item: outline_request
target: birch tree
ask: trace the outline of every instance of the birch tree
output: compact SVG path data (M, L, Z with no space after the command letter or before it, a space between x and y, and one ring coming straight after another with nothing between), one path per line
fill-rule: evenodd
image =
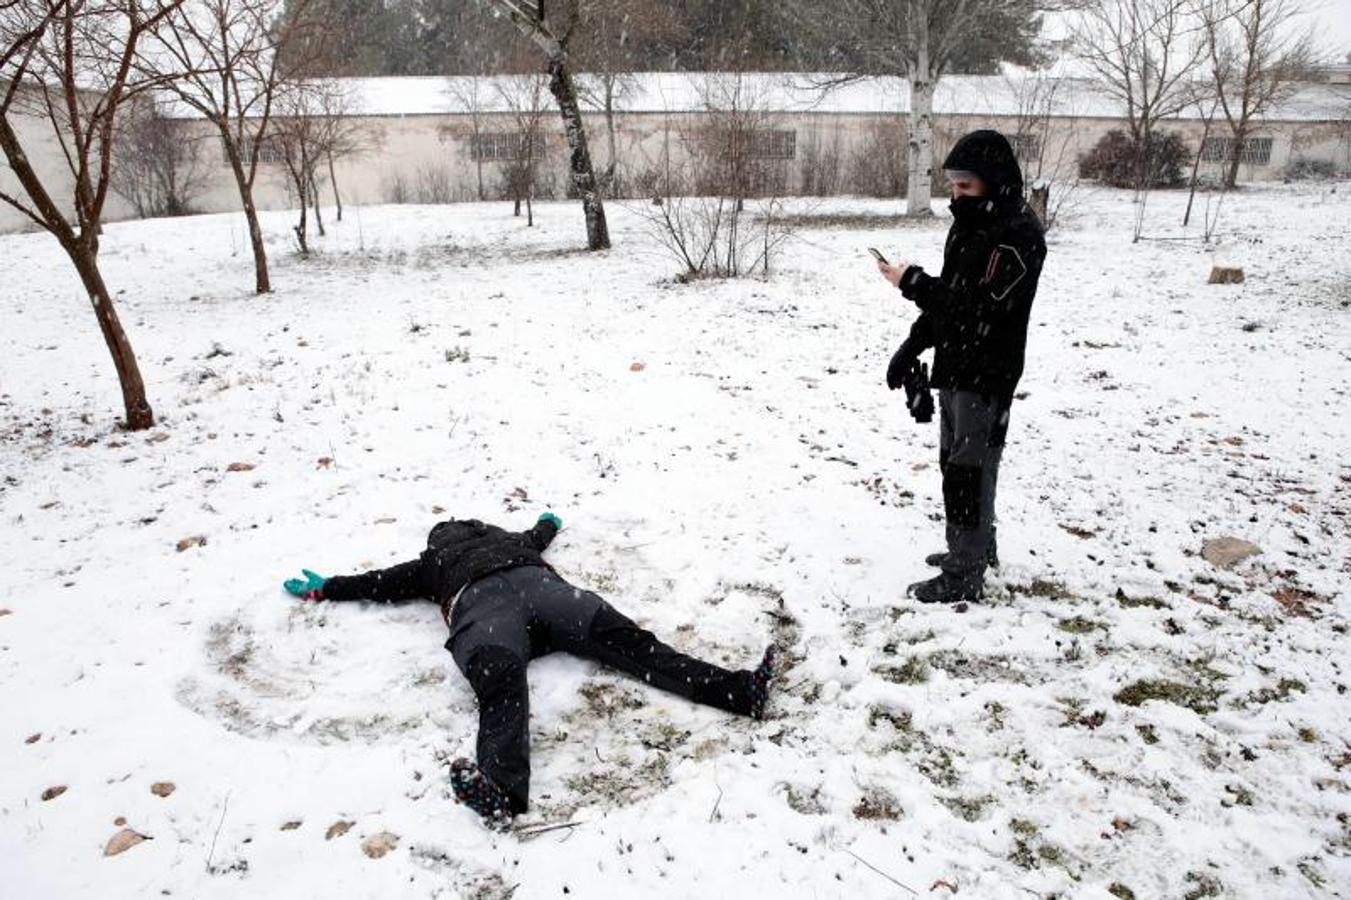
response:
M571 70L569 45L581 21L581 10L578 2L561 2L562 10L551 19L546 19L543 0L485 0L494 9L502 13L543 52L546 57L550 91L559 107L569 148L569 172L572 185L583 205L589 250L609 249L610 240L603 202L599 191Z
M141 77L134 65L138 46L148 33L178 12L182 0L0 0L0 149L23 192L0 192L0 201L10 205L56 239L73 264L88 295L118 376L128 430L152 428L155 421L132 345L122 325L98 263L102 219L112 180L112 161L117 122L129 102L159 85L156 79ZM45 119L74 187L65 199L34 168L15 124L20 113Z
M904 77L909 87L906 215L931 216L931 188L933 176L934 97L942 76L953 72L986 70L997 60L1029 61L1035 57L1035 39L1040 27L1036 0L837 0L825 11L820 3L794 0L786 6L794 26L804 30L808 56L843 74L817 80L823 90L872 74Z

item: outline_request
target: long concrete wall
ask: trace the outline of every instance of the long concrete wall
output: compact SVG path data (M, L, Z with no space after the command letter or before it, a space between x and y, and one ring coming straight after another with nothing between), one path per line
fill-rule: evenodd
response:
M466 114L358 117L364 150L335 161L336 182L345 204L359 205L392 202L447 202L505 197L506 162L473 159L474 122ZM764 127L793 133L791 157L756 161L771 191L785 193L898 195L903 189L906 139L903 115L864 113L794 113L769 116ZM700 168L697 161L708 118L706 113L619 113L614 138L617 172L623 192L633 197L661 189L669 180L690 187ZM1264 165L1243 165L1239 178L1254 181L1277 179L1295 156L1327 160L1342 171L1351 171L1351 127L1346 123L1264 123L1253 135L1273 138L1270 160ZM1069 181L1077 177L1077 160L1108 131L1123 124L1110 118L1047 118L1029 130L1039 138L1022 160L1028 180ZM193 207L202 213L240 210L237 188L217 134L205 120L179 120L184 143L198 142L198 167L202 188L193 199ZM540 196L565 196L567 150L559 117L550 110L543 118L544 157L538 162ZM20 119L28 154L64 196L69 196L70 180L46 122ZM984 126L1013 134L1030 128L1014 117L938 116L935 120L935 165L959 134ZM261 162L254 199L262 209L290 208L296 203L282 162ZM587 132L598 170L609 164L611 139L603 115L586 115ZM1203 126L1196 120L1166 122L1165 129L1180 131L1194 152L1200 148ZM517 129L508 115L483 115L478 123L479 132L512 132ZM13 210L0 209L0 230L14 230L26 224ZM134 214L129 204L113 196L107 213L110 220ZM332 187L323 170L322 203L332 205ZM12 184L12 173L0 168L0 184ZM1218 163L1204 163L1203 170L1218 173ZM1211 133L1222 137L1226 129L1218 123Z

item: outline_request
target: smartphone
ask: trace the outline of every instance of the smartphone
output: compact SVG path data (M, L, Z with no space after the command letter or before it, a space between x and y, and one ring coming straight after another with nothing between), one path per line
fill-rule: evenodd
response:
M883 255L882 253L875 248L869 247L868 250L877 261L884 264L889 264L887 259Z

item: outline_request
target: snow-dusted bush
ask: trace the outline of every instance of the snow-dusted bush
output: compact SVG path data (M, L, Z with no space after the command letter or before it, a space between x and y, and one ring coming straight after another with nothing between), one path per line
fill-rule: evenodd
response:
M1080 177L1097 180L1114 187L1179 187L1185 182L1185 171L1192 156L1179 132L1151 133L1146 148L1141 148L1138 141L1123 131L1115 129L1106 133L1090 151L1079 158ZM1145 184L1139 184L1139 174L1142 164L1146 175Z

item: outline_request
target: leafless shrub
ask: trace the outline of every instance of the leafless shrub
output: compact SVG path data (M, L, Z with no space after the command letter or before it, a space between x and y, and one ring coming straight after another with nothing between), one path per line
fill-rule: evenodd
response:
M204 138L188 138L168 120L160 116L149 103L128 103L125 118L119 122L113 145L111 188L134 206L140 218L187 215L193 213L192 202L203 190L207 174L203 166Z
M908 182L907 155L908 151L903 120L899 118L871 121L865 128L863 138L849 161L845 188L848 193L864 196L887 198L897 197L903 193Z
M756 97L740 74L703 76L702 90L706 112L700 123L679 135L686 151L685 162L677 163L667 154L642 176L655 190L651 203L634 208L649 224L658 241L682 264L684 277L737 277L758 271L768 275L774 255L793 232L784 217L780 197L786 186L789 139L795 140L794 133L777 130L762 98ZM693 197L675 192L686 187L693 191Z
M456 197L449 168L443 164L425 163L418 168L413 196L416 203L442 205L452 203Z
M806 140L799 142L800 156L800 169L798 193L807 196L833 196L840 193L843 181L842 166L842 154L839 131L832 129L827 139L816 128L806 132Z
M398 170L385 174L381 183L381 195L383 202L393 204L407 204L413 201L413 192L405 175Z

